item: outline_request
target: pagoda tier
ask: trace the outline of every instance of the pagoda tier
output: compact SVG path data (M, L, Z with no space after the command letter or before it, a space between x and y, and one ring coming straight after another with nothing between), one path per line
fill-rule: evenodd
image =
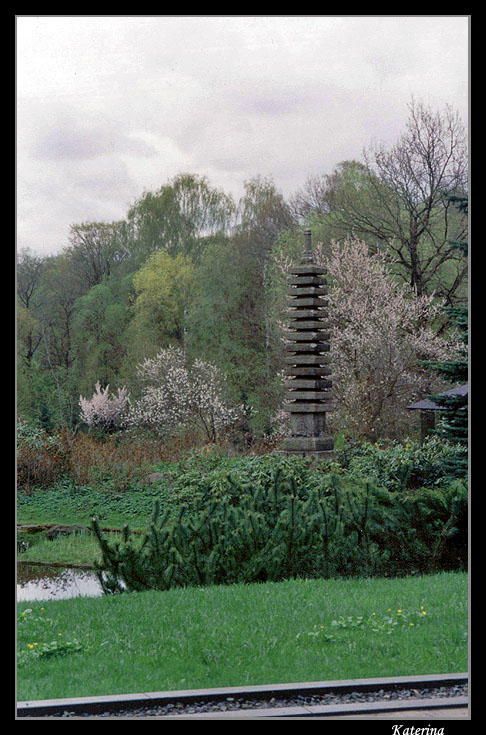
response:
M290 269L287 318L288 330L285 334L285 385L287 389L284 408L290 415L291 434L283 441L282 452L308 456L320 459L332 459L334 444L326 429L326 413L333 409L332 381L327 377L331 374L329 352L329 323L327 311L325 268L316 265L312 254L310 230L305 230L305 253L299 265Z

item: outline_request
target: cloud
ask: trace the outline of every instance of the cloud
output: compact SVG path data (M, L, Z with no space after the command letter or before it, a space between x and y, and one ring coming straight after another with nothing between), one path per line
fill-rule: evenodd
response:
M57 124L52 128L45 131L32 142L32 154L34 158L40 159L57 160L66 159L80 161L110 154L118 154L127 153L142 157L152 156L156 154L156 149L132 135L120 134L120 130L100 127L86 127Z
M122 218L130 203L145 190L155 190L181 171L208 176L212 184L239 196L246 180L258 174L271 176L286 195L295 192L311 174L330 173L338 161L358 157L373 139L392 143L404 129L411 94L436 108L452 103L467 122L468 16L27 16L18 18L17 104L18 242L46 252L56 243L59 252L72 222Z

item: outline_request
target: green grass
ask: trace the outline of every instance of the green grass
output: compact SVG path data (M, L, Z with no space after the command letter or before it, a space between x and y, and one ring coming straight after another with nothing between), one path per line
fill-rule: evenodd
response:
M99 518L102 527L122 528L127 522L133 530L147 530L153 510L153 504L156 497L164 502L166 489L157 485L149 487L134 487L130 493L123 494L109 493L85 487L81 488L60 485L49 489L39 490L30 496L19 493L17 505L17 524L44 524L81 525L90 529L93 516ZM28 548L17 553L18 560L50 562L63 562L69 564L94 564L94 560L100 558L100 548L95 536L91 531L87 533L64 536L51 540L46 539L43 531L33 534L24 534L19 530L17 539L28 543Z
M42 532L36 534L19 536L28 543L28 548L17 553L17 560L48 563L48 562L89 565L94 567L95 560L101 561L101 553L99 544L93 532L71 534L67 536L60 536L49 541ZM121 538L121 534L107 533L106 535L110 540L117 540Z
M420 576L397 579L295 580L278 583L178 589L161 592L144 592L100 597L24 603L18 604L18 700L29 700L151 691L385 676L459 672L467 670L467 617L468 588L466 573L442 573L431 576Z
M157 485L149 487L135 486L129 492L123 493L105 492L95 488L58 485L50 489L38 490L30 496L19 492L17 499L17 524L40 523L77 524L89 526L93 516L98 517L104 526L122 527L127 522L134 528L144 528L152 513L154 500L158 498L163 501L167 490Z

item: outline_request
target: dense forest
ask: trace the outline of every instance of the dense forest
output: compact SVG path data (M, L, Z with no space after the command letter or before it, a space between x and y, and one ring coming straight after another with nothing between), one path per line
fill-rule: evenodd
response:
M205 398L207 411L198 411L203 439L214 440L229 427L247 442L280 431L282 418L286 269L301 257L304 227L311 228L316 257L327 269L332 329L331 347L337 408L332 418L334 428L358 439L403 436L404 424L412 419L403 408L411 401L449 386L424 361L452 360L463 349L451 312L467 305L467 258L457 243L467 240L467 215L456 199L467 197L467 156L465 128L452 108L438 112L412 100L404 132L393 146L368 145L361 160L344 160L332 171L311 177L287 200L271 178L257 176L245 182L243 195L238 201L202 176L184 172L134 199L123 220L112 222L73 223L61 253L44 257L24 249L18 253L17 280L17 404L20 421L49 430L95 428L98 406L114 411L104 428L143 427L161 433L178 430ZM198 396L186 410L182 404L192 392Z

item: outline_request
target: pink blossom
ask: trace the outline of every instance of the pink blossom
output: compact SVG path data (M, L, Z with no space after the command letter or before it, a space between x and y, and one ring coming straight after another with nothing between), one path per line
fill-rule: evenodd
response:
M95 386L95 392L90 400L80 396L79 402L81 409L81 419L91 427L96 427L108 430L123 426L125 415L130 402L126 387L119 388L116 396L108 394L109 384L103 391L98 381Z

